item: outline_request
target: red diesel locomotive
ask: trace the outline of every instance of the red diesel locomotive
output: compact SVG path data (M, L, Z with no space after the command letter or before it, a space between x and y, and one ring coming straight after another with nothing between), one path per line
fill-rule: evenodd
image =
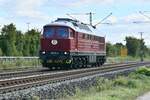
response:
M41 47L40 52L40 58L42 62L43 67L47 67L50 68L54 67L58 67L62 69L87 67L88 65L97 66L103 65L106 59L106 55L105 38L100 36L100 32L96 34L96 30L93 26L82 23L78 21L66 18L58 18L57 20L51 23L44 26L43 29L43 33L41 39L41 44L40 42Z

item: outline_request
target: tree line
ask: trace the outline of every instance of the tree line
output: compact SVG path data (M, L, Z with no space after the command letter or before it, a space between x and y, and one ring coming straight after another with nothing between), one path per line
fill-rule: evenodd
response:
M8 25L4 25L0 31L0 56L38 56L38 54L40 46L40 33L39 31L34 29L28 30L28 31L23 33L22 31L17 30L15 25L12 23ZM121 43L112 44L110 43L106 43L106 48L107 56L113 57L118 56L120 56L121 48L126 48L128 52L128 56L130 56L137 57L141 55L141 54L145 56L150 56L150 49L145 45L144 40L141 40L134 37L126 37L125 40L126 40L126 44L124 45ZM141 50L142 48L142 52Z
M144 39L140 40L142 39L138 39L135 37L131 37L129 36L125 38L126 43L124 46L122 43L118 43L114 44L108 43L106 44L106 48L107 56L113 57L116 56L120 56L121 54L121 48L127 49L127 56L138 57L142 56L141 55L145 57L148 56L150 56L150 48L148 48L145 44Z
M1 30L0 39L0 56L36 56L38 55L39 47L40 32L34 29L32 29L24 33L16 29L16 26L12 23L8 25L4 25Z

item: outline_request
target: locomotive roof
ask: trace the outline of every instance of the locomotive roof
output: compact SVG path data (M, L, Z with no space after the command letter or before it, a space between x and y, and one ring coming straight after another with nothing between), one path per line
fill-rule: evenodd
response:
M66 26L71 28L78 32L86 33L92 35L100 36L101 34L96 30L98 29L93 28L93 26L80 22L79 21L67 18L58 18L58 19L51 23L44 26L54 26L52 25L61 26Z

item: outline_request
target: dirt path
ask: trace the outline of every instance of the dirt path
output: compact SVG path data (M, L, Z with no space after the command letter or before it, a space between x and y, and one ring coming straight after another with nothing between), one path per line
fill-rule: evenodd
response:
M136 100L150 100L150 92L147 93L143 95L138 97Z

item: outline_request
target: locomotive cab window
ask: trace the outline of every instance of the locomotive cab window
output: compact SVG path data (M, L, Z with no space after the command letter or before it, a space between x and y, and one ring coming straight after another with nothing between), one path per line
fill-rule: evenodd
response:
M49 38L68 38L69 36L69 29L66 27L60 27L62 26L58 27L50 26L45 26L44 28L43 35L44 37Z
M55 28L53 27L44 27L43 36L47 38L52 37L55 32Z
M68 38L69 33L69 29L66 27L57 27L56 29L56 33L58 36L59 37L64 38Z

